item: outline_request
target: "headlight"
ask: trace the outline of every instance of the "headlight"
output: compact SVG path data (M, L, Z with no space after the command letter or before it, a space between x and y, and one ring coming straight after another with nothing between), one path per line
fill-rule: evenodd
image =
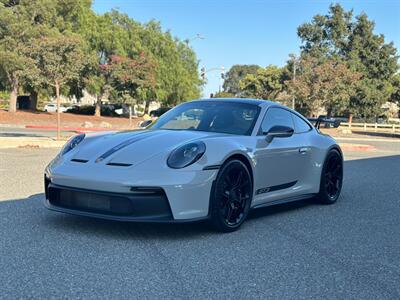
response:
M68 152L74 148L81 142L82 142L85 137L85 134L81 134L73 137L65 144L60 153L62 155L66 154Z
M178 169L186 167L198 161L205 152L206 148L205 144L202 142L194 142L187 144L176 149L172 151L168 158L167 163L170 168Z

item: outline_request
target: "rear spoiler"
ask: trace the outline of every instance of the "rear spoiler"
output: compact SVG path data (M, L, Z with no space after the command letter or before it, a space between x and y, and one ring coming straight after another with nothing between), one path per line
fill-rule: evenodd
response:
M333 125L334 128L336 128L340 126L341 121L333 118L327 118L324 116L320 116L317 118L308 118L308 122L309 121L318 129L319 129L321 124L323 123L329 127L329 125Z

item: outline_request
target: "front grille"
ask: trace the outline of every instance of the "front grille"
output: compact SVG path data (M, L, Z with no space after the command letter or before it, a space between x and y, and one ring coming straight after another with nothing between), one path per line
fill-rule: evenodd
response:
M61 189L54 189L50 188L50 202L54 205L66 208L92 212L105 213L115 215L131 215L133 211L132 203L127 198L116 196L111 196L103 194L97 194L71 190Z
M63 187L50 184L48 188L48 199L51 205L72 210L116 216L145 217L154 217L166 219L172 219L172 215L168 200L163 190L159 189L160 193L145 194L147 193L133 194L123 194L94 191Z

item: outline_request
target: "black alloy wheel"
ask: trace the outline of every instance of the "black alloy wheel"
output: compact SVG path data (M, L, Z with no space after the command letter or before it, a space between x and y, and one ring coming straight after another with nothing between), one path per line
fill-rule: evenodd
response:
M321 184L319 193L318 198L322 203L330 204L334 203L338 199L341 192L342 187L343 175L343 160L341 155L336 149L332 149L328 154L326 158L321 176Z
M237 230L244 221L248 214L252 198L253 188L251 176L248 169L244 163L238 160L231 160L223 165L217 177L214 194L211 200L212 223L217 230L224 232L231 232Z

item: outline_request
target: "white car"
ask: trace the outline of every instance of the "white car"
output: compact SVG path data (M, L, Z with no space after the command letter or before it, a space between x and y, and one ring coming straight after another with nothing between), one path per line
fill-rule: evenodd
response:
M47 112L57 112L57 104L53 103L49 103L44 106L44 111ZM60 105L60 112L64 112L67 111L67 108L63 107L65 106Z
M52 210L78 215L124 221L184 222L208 219L219 230L225 232L234 231L243 223L250 209L313 197L323 203L331 204L337 200L341 192L343 173L343 156L340 148L333 138L323 134L301 115L291 109L270 101L246 99L210 99L184 103L167 112L145 130L87 134L77 135L70 140L45 170L45 205Z

